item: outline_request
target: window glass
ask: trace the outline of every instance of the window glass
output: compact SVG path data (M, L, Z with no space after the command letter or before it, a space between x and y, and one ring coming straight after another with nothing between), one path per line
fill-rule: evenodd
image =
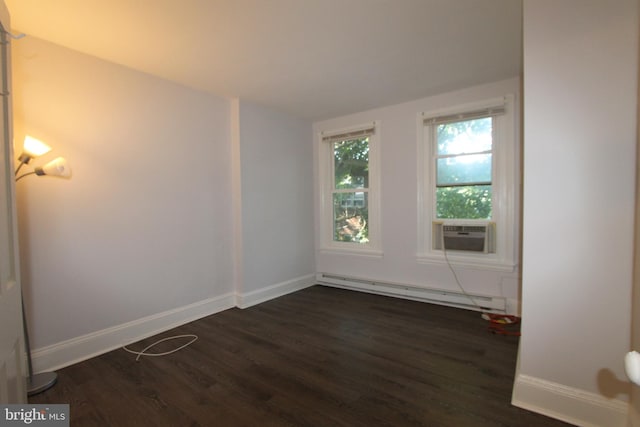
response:
M484 118L476 119L443 124L437 125L437 155L453 155L457 154L490 151L492 148L492 117L486 117Z
M380 209L380 199L379 195L380 179L379 122L374 121L340 129L320 131L318 135L319 151L318 177L320 186L319 203L321 214L319 218L319 246L321 251L335 251L341 253L350 253L376 257L381 256Z
M446 219L491 219L492 211L492 150L493 146L492 129L492 116L478 119L465 120L449 123L439 124L436 129L436 150L435 157L436 179L435 187L436 205L436 217Z
M334 181L333 188L333 240L340 242L369 243L368 216L369 161L369 137L333 142L333 148Z
M490 183L492 175L492 154L473 154L471 155L462 155L454 157L438 158L436 163L437 173L437 186L456 185L479 183Z
M333 194L333 207L334 241L344 242L365 243L369 243L368 218L368 195L364 192L342 192Z
M368 188L369 146L369 137L366 138L336 142L333 145L334 151L334 174L335 172L334 188L339 189L362 188Z
M478 185L474 186L446 187L437 188L436 195L438 201L436 214L437 218L446 219L491 219L492 215L492 189L491 185Z

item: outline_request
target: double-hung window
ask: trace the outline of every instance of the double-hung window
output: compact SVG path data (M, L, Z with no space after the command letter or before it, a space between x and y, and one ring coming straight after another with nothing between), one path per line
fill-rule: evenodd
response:
M443 238L449 230L458 230L462 233L484 230L487 245L476 250L459 250L448 253L450 259L457 263L511 270L515 263L515 222L517 179L516 173L517 167L514 101L512 95L500 98L440 111L422 113L419 117L421 133L418 143L419 203L419 218L418 257L426 261L442 261L446 246Z
M369 253L375 253L379 251L378 176L378 143L376 123L341 131L320 132L320 169L322 193L321 226L321 248L328 250L339 250Z
M479 117L465 117L465 115L432 119L426 123L430 126L429 132L435 131L433 149L433 165L435 169L435 217L439 219L483 219L490 220L492 216L493 145L493 123L496 110L479 112Z

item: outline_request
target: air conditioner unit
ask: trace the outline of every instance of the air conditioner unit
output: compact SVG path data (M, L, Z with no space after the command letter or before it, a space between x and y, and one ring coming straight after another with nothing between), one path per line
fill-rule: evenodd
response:
M433 239L433 249L438 250L447 250L472 252L481 253L495 253L495 223L491 222L482 223L438 222L433 222L432 241Z

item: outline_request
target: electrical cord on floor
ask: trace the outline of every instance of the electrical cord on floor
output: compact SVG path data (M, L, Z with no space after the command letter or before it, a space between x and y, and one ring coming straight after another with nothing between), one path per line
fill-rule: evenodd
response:
M126 345L121 348L132 354L136 354L137 356L135 360L138 362L141 356L158 357L168 355L176 352L188 346L194 342L198 339L198 335L189 334L184 335L179 335L165 338L157 341L146 347L140 351L136 351L129 349ZM180 338L191 338L191 340L185 344L173 350L165 352L159 353L147 353L147 351L158 344L166 341Z
M462 285L452 265L449 260L444 240L444 234L443 232L442 243L442 248L445 260L454 278L457 285L465 296L481 311L481 317L489 322L488 331L494 334L520 336L520 332L506 329L508 326L520 324L520 317L509 315L486 313L487 308L481 306L474 300L472 296L468 294Z
M474 300L472 296L468 294L462 285L452 265L449 260L444 240L444 234L443 232L442 241L442 248L445 260L454 278L457 285L465 296L482 312L487 308L482 307Z

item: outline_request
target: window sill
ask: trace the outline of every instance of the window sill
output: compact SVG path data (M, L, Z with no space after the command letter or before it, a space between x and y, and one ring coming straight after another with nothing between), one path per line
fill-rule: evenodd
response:
M416 255L417 262L422 264L445 265L449 264L454 267L483 270L506 272L514 272L516 268L516 264L507 260L496 258L495 254L491 254L473 255L475 256L453 254L449 251L447 255L448 261L440 251L431 253L420 253Z
M382 251L370 248L361 248L339 247L324 247L319 249L319 253L329 255L344 255L365 257L374 258L383 258L383 253Z

